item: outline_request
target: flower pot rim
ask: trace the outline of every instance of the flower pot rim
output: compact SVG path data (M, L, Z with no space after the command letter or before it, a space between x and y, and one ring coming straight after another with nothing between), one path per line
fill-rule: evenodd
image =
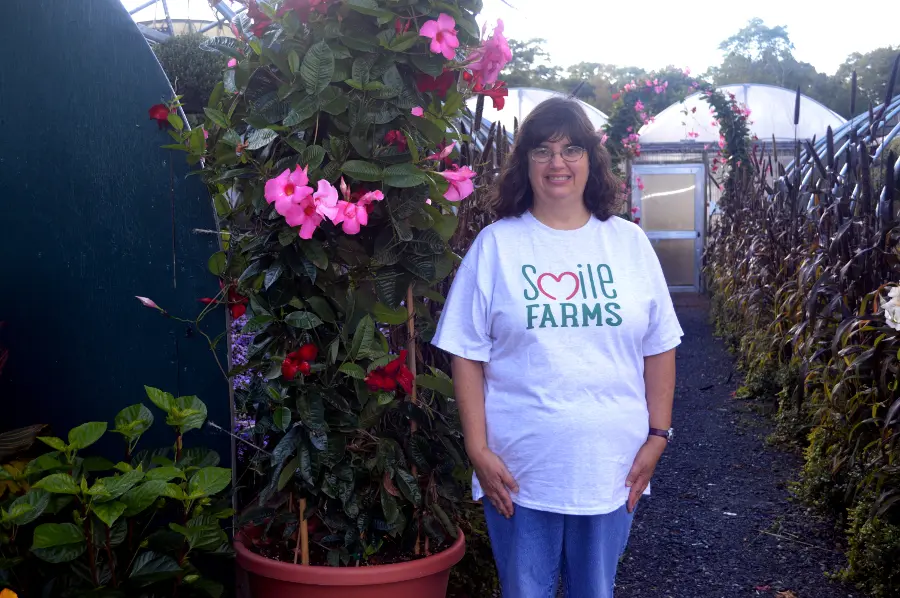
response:
M282 562L267 558L251 551L245 546L245 534L241 531L236 537L234 543L237 564L250 573L282 581L325 586L357 586L387 584L421 578L450 569L463 558L465 550L465 537L462 530L458 528L458 536L450 546L438 553L408 562L358 567L336 567L317 565L304 565Z

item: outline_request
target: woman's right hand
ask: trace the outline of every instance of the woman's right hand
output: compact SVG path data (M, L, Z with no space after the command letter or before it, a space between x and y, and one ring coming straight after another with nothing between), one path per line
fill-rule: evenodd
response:
M518 492L518 485L501 459L488 448L485 447L470 456L477 478L485 496L499 513L508 519L513 516L514 506L509 492Z

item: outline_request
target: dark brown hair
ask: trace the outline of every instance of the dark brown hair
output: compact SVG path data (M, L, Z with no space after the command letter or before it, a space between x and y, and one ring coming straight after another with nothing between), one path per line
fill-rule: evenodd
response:
M529 178L529 151L546 141L554 141L566 137L575 145L583 147L587 150L589 162L588 178L584 193L584 203L588 210L601 220L606 220L616 212L619 181L612 171L610 155L601 142L601 136L595 129L577 100L560 97L555 97L542 102L525 118L518 130L513 150L509 155L493 191L491 199L493 209L499 218L521 215L533 205L534 198Z

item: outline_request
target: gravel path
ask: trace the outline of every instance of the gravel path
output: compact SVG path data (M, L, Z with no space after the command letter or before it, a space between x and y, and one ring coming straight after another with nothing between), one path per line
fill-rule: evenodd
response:
M655 474L651 496L640 500L629 545L619 570L615 598L719 598L765 596L784 598L865 598L860 592L827 579L825 572L838 570L846 562L829 523L818 519L803 506L791 500L786 483L796 478L801 457L766 446L763 439L771 430L770 422L752 411L749 404L730 397L739 384L730 355L713 335L705 307L690 306L677 309L686 336L677 356L677 380L674 414L675 440L663 456Z

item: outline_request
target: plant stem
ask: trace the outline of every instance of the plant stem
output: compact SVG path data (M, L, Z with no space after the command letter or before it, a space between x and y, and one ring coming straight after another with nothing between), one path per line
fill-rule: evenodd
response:
M299 511L298 515L300 519L298 537L300 545L302 565L308 566L310 563L309 547L308 528L308 523L305 517L306 505L306 498L301 498L299 502ZM295 551L295 564L297 557Z
M115 571L116 569L111 548L111 531L109 526L107 524L106 529L106 549L110 568L113 587L118 587L118 584Z
M175 460L177 464L181 460L182 448L182 434L179 428L179 430L176 439L176 455Z
M84 522L85 534L87 541L87 548L92 580L95 586L99 585L95 556L93 548L93 541L90 521L90 517L87 511L87 507L84 508Z

